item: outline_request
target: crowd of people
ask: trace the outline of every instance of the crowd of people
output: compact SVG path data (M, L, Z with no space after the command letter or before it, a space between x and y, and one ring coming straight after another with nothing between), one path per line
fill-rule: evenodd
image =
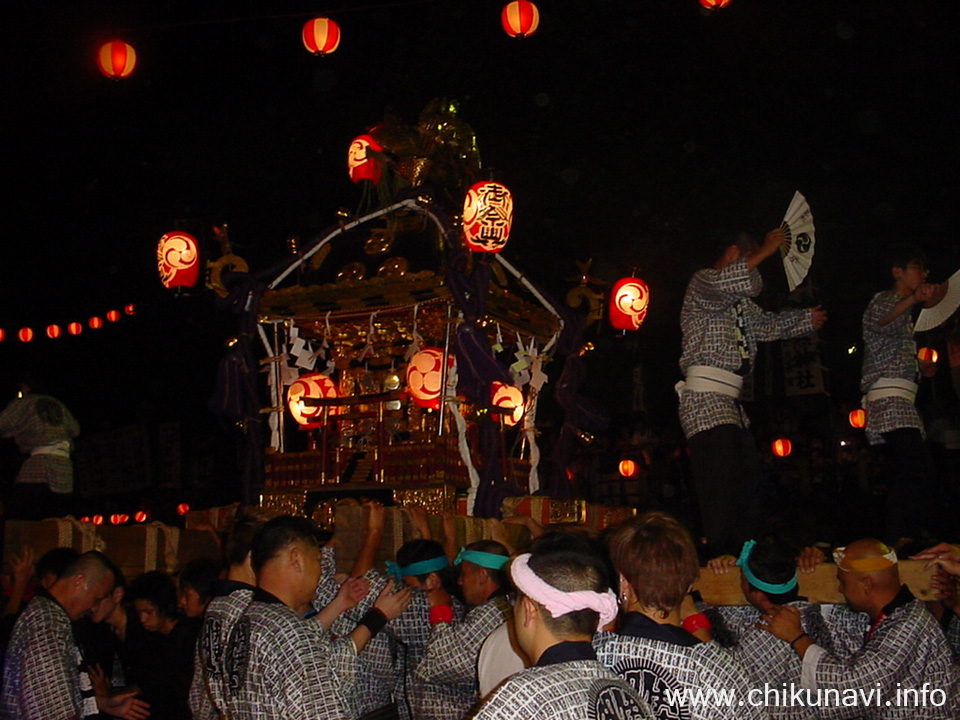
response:
M932 587L941 599L932 610L900 582L896 552L879 540L861 539L832 552L844 605L813 605L798 595L798 575L827 559L811 548L801 551L773 538L745 542L738 557L721 555L702 570L690 531L671 515L653 510L625 521L598 537L526 523L535 531L528 547L510 548L504 532L458 549L452 516L446 516L439 538L433 538L423 509L409 509L418 537L401 545L394 560L381 565L373 560L384 539L385 509L373 503L349 573L337 573L337 538L305 518L242 512L222 542L223 560L194 559L174 576L152 570L125 586L122 574L105 554L58 548L33 563L28 550L17 557L3 628L4 660L0 718L188 718L377 720L715 718L948 718L960 717L960 598L960 548L940 543L917 557L936 567ZM738 565L746 605L713 607L691 590L701 572L727 573Z

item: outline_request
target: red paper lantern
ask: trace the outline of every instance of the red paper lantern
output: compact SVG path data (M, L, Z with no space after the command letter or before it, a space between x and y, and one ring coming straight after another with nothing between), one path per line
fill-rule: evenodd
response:
M700 4L705 8L709 10L714 10L724 8L730 4L731 0L699 0Z
M90 516L84 516L80 518L80 522L88 523L92 521L91 520Z
M176 510L177 514L182 516L187 514L189 512L190 508L189 504L185 503L181 503L176 506Z
M633 277L627 277L616 282L611 293L609 308L609 319L612 326L617 329L624 330L637 330L643 322L647 312L649 301L649 288L643 280Z
M19 330L18 337L21 342L29 342L33 340L34 334L33 329L26 327Z
M136 62L136 54L132 46L116 39L101 46L98 53L98 66L101 73L110 79L117 80L128 77L133 72Z
M319 427L322 423L322 416L323 408L319 406L304 404L303 399L327 399L339 397L337 385L329 376L321 373L312 373L300 376L289 388L287 394L287 403L292 416L298 424L308 428ZM335 407L330 409L330 413L335 413L340 409Z
M790 455L792 451L792 444L790 440L785 438L780 438L775 440L774 440L771 446L774 454L778 457L786 457Z
M302 30L302 37L303 43L307 50L317 55L325 55L333 52L338 48L340 41L340 27L333 21L323 17L311 19L305 23Z
M539 14L537 6L527 0L515 0L504 6L501 16L502 27L507 34L512 37L525 37L533 34L537 29L539 22Z
M121 515L116 513L110 515L110 523L114 525L118 525L122 523Z
M513 217L513 202L512 195L507 187L495 182L485 181L474 184L467 193L463 208L463 230L467 245L472 251L499 253L506 244L510 233Z
M199 251L196 239L188 233L176 231L163 235L158 242L157 251L158 270L162 284L169 289L176 287L191 287L196 283L199 273Z
M91 520L94 525L102 525L104 520L103 516L101 515L94 515Z
M865 409L855 409L849 413L848 419L851 426L858 429L865 427L866 417Z
M46 329L46 334L48 338L53 339L59 338L61 334L61 330L60 326L55 324L50 324Z
M92 329L96 330L102 328L103 324L103 320L98 316L92 316L88 321L88 326Z
M383 148L371 135L361 135L353 140L348 150L347 165L350 178L354 183L358 183L362 180L366 180L378 185L382 175L381 159L374 153L381 153Z
M136 308L134 304L127 304L124 308L124 313L127 315L134 315L136 312Z
M514 386L498 382L492 382L491 387L492 405L511 411L510 413L502 415L505 425L510 426L514 426L522 419L524 412L524 399L521 389Z
M79 335L82 331L83 327L81 323L77 322L70 322L67 327L67 332L71 335Z
M145 522L148 518L147 512L141 511L137 511L134 515L135 522L140 523Z
M406 382L410 396L416 405L434 410L439 409L442 386L443 351L435 347L425 347L411 357L406 370ZM452 357L448 362L448 366L452 364Z
M115 310L109 310L106 314L107 321L111 322L115 322L119 321L120 317L120 313Z
M918 350L917 357L920 360L934 363L938 363L938 353L934 348L924 347Z
M5 338L5 331L2 329L0 329L0 342L2 342Z
M622 477L627 478L632 478L636 476L638 468L636 462L631 459L625 459L620 461L619 466L619 472Z

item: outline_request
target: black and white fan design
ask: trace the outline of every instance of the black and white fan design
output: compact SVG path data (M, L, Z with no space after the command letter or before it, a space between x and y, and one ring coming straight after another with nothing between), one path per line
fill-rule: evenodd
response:
M806 200L800 192L796 191L791 201L781 224L781 228L786 235L787 241L781 247L783 263L791 292L801 283L808 273L815 250L815 230L812 213Z

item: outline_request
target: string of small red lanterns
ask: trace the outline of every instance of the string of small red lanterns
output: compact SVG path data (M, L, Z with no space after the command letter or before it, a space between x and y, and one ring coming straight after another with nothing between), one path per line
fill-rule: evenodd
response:
M133 46L123 40L115 39L102 44L97 51L97 66L102 75L110 79L116 81L129 77L133 72L137 63L137 53ZM339 25L330 18L318 17L306 21L301 30L301 40L307 50L317 56L325 56L334 52L338 49L341 39L341 31ZM540 17L537 6L528 0L514 0L505 5L501 12L501 24L505 33L511 37L523 38L532 35L538 29ZM699 0L705 8L712 9L726 6L731 0Z
M136 305L131 303L124 306L122 312L115 309L108 310L103 317L96 315L89 318L86 324L90 329L95 330L101 329L104 325L104 316L109 323L117 323L124 315L131 316L136 314ZM64 327L67 335L75 336L81 334L83 327L83 322L73 321L64 326L54 323L46 325L44 333L48 339L58 339L64 336ZM17 333L17 338L20 342L27 343L31 342L37 335L31 327L23 327ZM0 327L0 343L6 338L6 332Z

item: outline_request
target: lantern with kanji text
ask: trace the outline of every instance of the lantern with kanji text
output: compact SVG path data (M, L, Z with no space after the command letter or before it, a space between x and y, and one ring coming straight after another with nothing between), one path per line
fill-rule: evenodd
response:
M338 24L327 18L320 17L309 20L304 24L302 31L302 40L306 49L316 55L325 55L333 52L338 48L340 41L340 30Z
M371 135L360 135L353 140L348 150L347 165L350 178L354 183L358 183L362 180L366 180L374 184L378 184L382 175L382 161L379 153L383 153L383 148Z
M501 22L504 30L510 37L524 37L534 34L539 24L539 12L537 6L528 0L515 0L505 5L501 14Z
M620 330L637 330L644 321L649 303L649 288L643 280L635 277L627 277L616 282L611 293L609 308L609 319L612 326Z
M112 80L117 80L128 77L133 71L136 63L136 54L133 47L123 41L115 40L103 44L98 51L98 66L101 73Z
M196 283L199 273L199 251L196 239L190 234L178 231L174 231L163 235L158 242L157 251L158 270L162 284L169 289L176 287L191 287Z
M503 185L489 180L474 184L468 191L463 205L463 232L468 247L473 251L497 253L501 251L506 244L511 230L513 217L513 204L512 193Z
M506 426L514 426L522 419L524 411L524 399L521 389L514 386L494 381L491 386L492 405L507 411L509 411L501 415Z
M774 455L778 457L786 457L790 455L792 451L792 444L790 440L786 438L779 438L774 440L771 446Z
M329 376L322 373L311 373L300 376L289 388L287 394L287 403L291 414L297 423L307 429L319 427L322 423L323 410L322 406L309 404L305 400L331 399L339 397L337 385ZM337 412L338 408L334 407L329 411L333 413Z

